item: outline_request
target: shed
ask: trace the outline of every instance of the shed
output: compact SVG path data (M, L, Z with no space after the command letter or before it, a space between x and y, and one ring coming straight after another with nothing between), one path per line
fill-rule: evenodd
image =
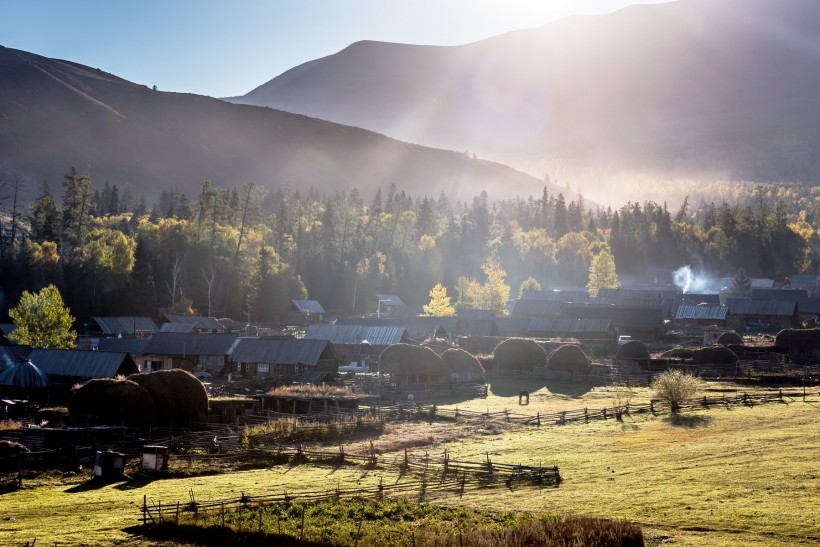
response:
M294 376L311 371L333 373L338 372L340 360L331 343L325 340L299 339L239 338L230 351L230 359L233 364L233 370L244 376L261 377Z
M295 299L290 301L294 309L300 313L306 325L314 322L323 322L326 311L317 300L299 300Z
M46 374L52 382L72 382L83 381L98 378L113 378L119 375L128 375L138 372L137 366L129 354L116 352L71 350L43 349L33 349L29 357L30 361Z
M727 300L728 313L727 326L738 330L747 330L764 326L776 328L786 328L796 326L798 322L797 302L789 300L759 300L751 299L731 298Z
M726 326L728 307L720 305L682 305L678 307L675 317L676 321L682 324L700 326L711 325Z
M152 372L161 370L182 369L192 372L205 372L215 375L221 372L227 366L230 349L238 337L234 334L203 334L159 332L155 335L144 348L141 360L141 372Z
M94 320L106 336L117 336L119 335L140 338L149 337L160 330L154 321L150 317L136 316L94 316Z

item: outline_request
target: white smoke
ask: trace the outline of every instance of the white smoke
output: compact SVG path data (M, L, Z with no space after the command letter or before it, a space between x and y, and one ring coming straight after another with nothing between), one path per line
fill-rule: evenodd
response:
M708 287L709 281L707 278L698 273L694 272L690 265L686 265L674 271L673 276L674 283L683 293L692 292L703 292Z

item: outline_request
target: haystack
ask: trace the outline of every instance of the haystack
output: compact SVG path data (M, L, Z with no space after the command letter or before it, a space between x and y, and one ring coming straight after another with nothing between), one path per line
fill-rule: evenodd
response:
M484 369L477 357L462 349L458 348L453 348L445 350L441 357L450 372L452 378L457 381L474 381L482 383L486 382Z
M494 359L497 370L509 370L532 371L538 368L545 368L547 360L547 355L544 349L533 340L520 338L510 338L498 344L494 350Z
M738 360L738 356L729 348L722 346L708 346L699 349L694 352L693 358L701 365L711 364L720 365L735 365Z
M567 344L557 348L549 354L547 365L547 370L551 372L560 372L575 374L588 374L590 370L590 360L579 346L572 344Z
M165 418L190 417L208 414L208 397L207 392L202 382L190 373L181 369L168 370L136 374L127 378L137 383L146 389L153 399L156 406L156 416Z
M379 371L398 375L443 376L448 374L448 370L440 357L431 348L403 343L389 345L379 356Z
M733 331L728 331L723 333L719 336L717 340L717 344L721 346L738 345L743 345L743 337L737 333Z
M774 345L781 348L793 351L810 352L820 348L820 328L812 329L782 329L776 336Z
M650 358L650 354L645 344L639 340L632 340L620 346L615 356L616 359L639 360Z
M11 440L0 440L0 458L3 458L17 455L17 454L30 452L30 450L24 445L18 442Z
M689 359L693 358L696 348L675 347L662 353L659 358L668 359Z
M121 378L101 378L90 380L79 388L72 397L68 405L69 414L73 416L95 416L98 420L108 423L123 423L132 425L150 423L155 413L155 406L154 401L148 391L138 384L130 380Z

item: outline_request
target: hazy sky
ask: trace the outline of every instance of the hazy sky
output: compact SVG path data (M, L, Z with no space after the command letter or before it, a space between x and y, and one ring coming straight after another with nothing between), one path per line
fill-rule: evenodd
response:
M242 95L296 65L337 52L352 43L364 39L419 44L458 45L514 30L538 26L565 15L607 13L635 3L656 3L667 0L231 0L0 0L0 45L46 56L79 62L141 84L158 86L159 90L196 93L218 97Z

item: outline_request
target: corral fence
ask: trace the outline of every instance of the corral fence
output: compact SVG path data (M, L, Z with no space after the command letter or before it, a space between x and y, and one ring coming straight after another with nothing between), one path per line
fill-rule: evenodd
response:
M388 461L414 474L414 479L386 485L381 478L377 486L346 489L339 488L315 491L285 492L279 494L252 496L243 494L237 498L202 501L196 501L193 491L189 491L189 501L165 503L159 501L150 503L145 495L141 509L141 521L145 525L171 521L177 524L217 515L259 508L276 504L286 505L311 503L349 498L380 499L402 497L407 498L414 497L422 501L432 496L455 495L463 496L467 489L483 488L501 485L511 488L517 483L556 487L562 482L558 467L523 466L493 462L488 454L485 461L473 462L452 459L446 450L443 457L419 456L405 451L402 458ZM360 463L370 463L379 462L379 456L372 452L368 455L344 454L343 450L337 453L322 451L306 451L299 447L294 448L280 447L277 452L302 461L309 458L339 461L356 460Z

